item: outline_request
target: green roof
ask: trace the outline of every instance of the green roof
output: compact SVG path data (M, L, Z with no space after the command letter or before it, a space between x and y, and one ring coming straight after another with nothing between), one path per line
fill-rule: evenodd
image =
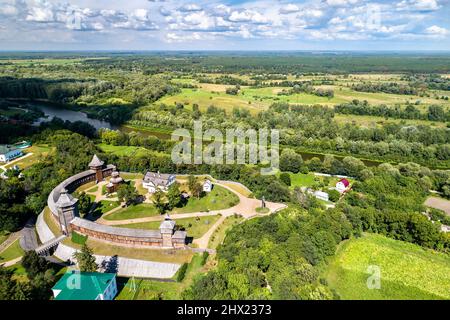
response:
M81 272L80 272L72 271L66 273L55 285L52 289L61 291L55 298L55 300L95 300L99 294L104 293L111 281L115 278L116 274L112 273Z

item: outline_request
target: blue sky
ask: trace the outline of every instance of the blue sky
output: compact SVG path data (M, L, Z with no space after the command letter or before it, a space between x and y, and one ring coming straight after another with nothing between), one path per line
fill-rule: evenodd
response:
M199 1L127 0L0 0L0 50L450 50L450 0L402 0L398 1L372 0L317 0L295 1L258 0L254 1L220 0Z

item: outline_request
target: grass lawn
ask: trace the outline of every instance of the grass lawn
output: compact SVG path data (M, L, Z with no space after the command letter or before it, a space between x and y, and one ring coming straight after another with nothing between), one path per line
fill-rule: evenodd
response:
M117 201L113 201L103 200L99 202L98 202L95 209L92 213L93 216L97 218L98 218L104 214L118 207L119 205Z
M221 184L225 185L233 190L246 197L252 197L252 192L245 188L239 184L231 183L228 182L224 182Z
M58 236L62 234L59 226L58 225L56 220L48 207L47 206L44 210L44 221L45 221L49 228L55 236Z
M331 288L335 289L342 299L450 299L450 256L445 254L424 249L417 245L395 240L377 234L365 234L362 238L345 241L339 246L336 256L331 260L327 269L324 274ZM366 285L369 275L367 271L370 265L378 266L381 271L381 288L369 290Z
M296 187L311 187L324 181L327 177L319 176L316 176L312 173L305 174L299 173L293 174L295 173L289 173L291 180L291 184L290 188L293 189ZM328 187L334 187L339 180L339 178L335 177L328 177L329 178L329 182L327 186Z
M181 297L181 293L191 284L193 279L201 273L205 273L208 267L200 265L202 259L201 254L195 254L188 266L184 280L181 282L167 282L145 279L135 279L134 284L136 288L136 291L133 290L133 284L131 279L127 278L118 278L118 289L119 293L116 298L116 300L155 300L159 299L168 300L179 300Z
M95 191L91 191L91 187L93 190L96 186L98 191L98 185L97 187L95 181L92 181L87 183L83 185L82 185L74 191L80 193L84 191L85 192L89 190L89 192L93 192Z
M16 165L21 169L25 169L38 162L52 152L53 148L50 147L46 145L35 145L28 148L24 149L24 154L30 153L34 153L32 155L12 163L5 165L5 168L8 169Z
M208 231L211 227L220 217L220 215L213 215L211 216L201 217L197 217L178 219L175 220L177 226L186 230L189 237L193 237L194 239L199 238ZM154 230L159 228L161 221L154 221L150 222L140 223L120 225L118 227L130 228L137 229L143 229Z
M25 253L24 252L20 246L19 239L15 241L1 252L0 253L0 262L3 262L12 260L17 258L23 255Z
M243 221L243 217L238 215L234 215L226 218L223 222L223 223L218 226L211 236L208 244L208 248L215 249L219 246L218 245L222 243L225 238L227 230L228 230L233 226Z
M9 236L10 235L6 235L0 234L0 244L2 244Z
M173 263L180 264L191 261L193 254L192 250L183 250L171 249L165 250L161 249L139 248L116 245L107 242L96 240L92 238L87 238L86 244L93 250L95 254L108 256L112 256L116 255L129 258L151 261ZM81 249L81 245L72 242L70 238L65 238L62 243L77 249Z
M144 175L140 173L120 173L121 177L126 180L135 179L143 179Z
M96 186L95 186L91 188L86 190L87 193L94 193L98 191L99 187L97 184Z
M111 214L104 217L105 220L123 220L130 219L141 218L159 215L159 214L155 207L151 204L142 203L133 206L133 205L126 208L121 209Z
M212 191L203 197L199 199L194 197L190 197L187 204L184 207L172 209L171 213L180 213L201 212L226 209L234 206L239 203L239 198L234 194L228 190L224 188L214 184Z

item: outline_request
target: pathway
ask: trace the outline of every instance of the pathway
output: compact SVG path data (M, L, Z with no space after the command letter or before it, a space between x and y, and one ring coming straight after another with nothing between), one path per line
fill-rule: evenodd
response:
M19 257L12 260L7 261L0 263L1 266L4 267L9 267L14 265L21 261L22 257L22 256Z

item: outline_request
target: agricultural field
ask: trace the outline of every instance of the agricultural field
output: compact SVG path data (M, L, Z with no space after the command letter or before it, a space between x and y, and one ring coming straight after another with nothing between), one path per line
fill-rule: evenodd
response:
M409 103L418 103L419 109L425 110L429 105L436 104L446 107L450 107L450 101L435 98L449 95L444 91L430 90L429 97L423 97L416 95L408 95L372 92L362 92L353 90L350 85L364 81L377 83L390 82L402 83L399 75L379 74L363 74L359 75L351 75L347 77L337 75L302 77L290 80L305 81L318 81L326 79L334 81L334 85L315 85L314 89L329 89L334 91L334 97L330 98L304 93L300 93L288 95L277 95L283 90L289 90L289 87L267 87L257 88L243 85L237 95L226 94L226 89L234 86L230 85L201 83L194 79L173 79L174 83L192 84L198 88L183 88L179 94L166 96L157 101L156 104L163 103L169 105L180 103L188 109L192 109L192 104L197 104L200 110L204 111L211 105L230 111L235 107L247 109L253 114L266 109L274 102L286 102L292 104L297 104L333 106L337 104L350 102L356 99L361 101L365 100L372 105L378 105L385 104L389 106L399 105L403 106ZM245 80L246 77L231 73L232 77ZM216 77L222 75L217 73Z
M348 240L340 244L337 250L336 256L332 258L324 274L330 286L345 300L350 299L413 299L417 300L426 299L450 299L450 276L450 255L435 252L406 242L390 239L380 235L370 234L364 234L361 238ZM381 289L368 289L367 284L369 266L378 266L381 271Z

